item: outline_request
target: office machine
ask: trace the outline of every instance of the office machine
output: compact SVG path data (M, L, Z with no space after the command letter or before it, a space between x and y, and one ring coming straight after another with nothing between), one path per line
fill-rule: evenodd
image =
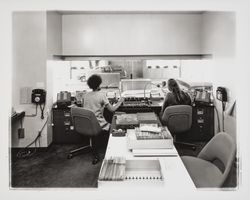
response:
M149 98L139 97L125 97L123 104L123 106L128 107L148 107L150 104L150 102Z
M204 105L208 105L213 104L211 97L211 93L209 91L205 90L196 90L195 92L195 96L194 100L195 104Z
M60 108L65 108L71 105L71 93L66 91L61 91L61 92L57 94L57 107Z
M158 114L160 113L163 101L162 100L160 101L146 97L126 97L125 96L124 101L118 109L117 111L129 113L144 112L154 112ZM115 102L117 101L112 101Z
M128 113L141 112L152 112L153 110L151 104L152 106L150 99L146 97L147 98L141 97L125 97L123 104L118 108L118 110L124 112Z
M191 99L192 99L194 104L197 105L213 106L214 102L213 101L213 97L212 93L213 89L213 85L211 83L207 83L206 82L202 83L190 83L190 91Z
M147 96L146 98L142 97L125 97L124 101L120 107L119 107L117 111L129 113L143 112L154 112L158 114L160 114L159 113L161 109L161 104L158 103L152 100L152 102Z
M119 88L120 80L120 73L97 73L97 75L98 75L102 78L102 82L100 86L102 88Z
M121 82L121 91L123 92L129 90L134 90L139 92L140 90L142 93L143 96L143 93L145 86L146 85L151 83L151 80L149 79L122 79Z

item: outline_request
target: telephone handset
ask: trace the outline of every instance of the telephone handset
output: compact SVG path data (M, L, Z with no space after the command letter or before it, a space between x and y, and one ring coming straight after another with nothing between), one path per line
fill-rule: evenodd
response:
M224 128L224 113L226 105L227 100L228 102L227 92L226 88L222 87L218 87L216 91L216 98L220 101L222 102L222 112L223 110L222 115L222 130L225 131Z
M32 91L31 100L32 98L32 103L39 104L43 104L45 103L46 95L46 91L42 89L33 89Z
M216 91L216 97L219 101L226 102L227 102L227 93L226 88L222 87L218 87Z

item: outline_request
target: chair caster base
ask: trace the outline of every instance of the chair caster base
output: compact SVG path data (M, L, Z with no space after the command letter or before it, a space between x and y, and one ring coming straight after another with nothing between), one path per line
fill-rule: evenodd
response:
M73 155L72 154L68 154L67 159L72 159L73 157Z

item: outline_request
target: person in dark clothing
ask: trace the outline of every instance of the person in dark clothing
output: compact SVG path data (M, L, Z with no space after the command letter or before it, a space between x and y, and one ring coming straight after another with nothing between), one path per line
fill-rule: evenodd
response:
M167 108L165 107L176 105L191 105L191 100L190 96L186 93L184 91L180 90L180 88L176 80L174 79L169 79L168 82L168 90L171 92L168 92L164 100L161 111L160 116L162 116L164 111Z

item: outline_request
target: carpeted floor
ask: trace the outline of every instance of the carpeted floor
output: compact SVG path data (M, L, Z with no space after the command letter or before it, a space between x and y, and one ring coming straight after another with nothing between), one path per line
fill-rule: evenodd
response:
M95 165L92 165L92 154L88 152L76 156L71 159L67 159L68 152L73 149L77 148L80 145L51 145L46 151L36 152L32 157L23 159L19 158L16 158L16 151L12 151L11 174L11 186L14 188L18 187L25 188L32 188L37 187L41 188L62 187L97 187L97 179L98 175L101 165L101 161ZM103 158L105 153L105 149L100 149L99 153L101 158Z
M21 159L16 157L17 152L13 150L11 158L11 184L12 188L44 188L69 187L67 188L76 187L97 187L97 179L101 165L101 160L97 165L92 165L92 157L91 153L87 153L81 154L76 156L71 159L67 159L68 152L73 149L80 145L58 145L52 144L52 145L45 150L46 151L37 152L30 158ZM223 186L226 187L235 188L237 185L237 169L236 164L234 164L228 178ZM190 149L184 148L176 145L179 155L186 155L197 156L200 151L205 144L203 143L198 143L198 148L194 151ZM101 148L99 152L100 157L103 158L105 154L105 148Z

